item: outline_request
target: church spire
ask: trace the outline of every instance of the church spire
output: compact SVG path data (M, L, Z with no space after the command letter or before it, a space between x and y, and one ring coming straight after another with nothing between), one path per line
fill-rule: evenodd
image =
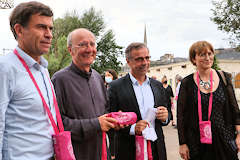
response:
M147 38L146 29L146 25L145 23L144 34L144 42L147 47Z

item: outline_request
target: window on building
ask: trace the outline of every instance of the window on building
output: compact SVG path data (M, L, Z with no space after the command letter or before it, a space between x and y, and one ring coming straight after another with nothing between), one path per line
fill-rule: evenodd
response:
M235 88L240 88L240 73L239 73L235 76L234 81Z
M182 65L181 68L186 68L186 65Z

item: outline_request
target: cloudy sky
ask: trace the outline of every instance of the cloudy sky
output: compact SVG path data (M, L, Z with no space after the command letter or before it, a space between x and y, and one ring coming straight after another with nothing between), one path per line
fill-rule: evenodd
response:
M54 18L62 17L66 11L71 11L74 9L78 11L80 15L84 11L88 9L92 6L98 11L102 11L107 27L114 31L117 43L125 48L129 44L132 42L143 42L144 36L144 26L146 23L147 31L147 36L148 46L153 60L159 59L163 54L168 53L174 54L175 57L188 57L188 49L193 42L200 40L206 40L210 42L217 48L229 47L226 39L228 36L221 31L217 30L217 26L209 19L212 15L211 9L214 8L210 0L83 0L38 0L50 6L53 10L54 14ZM4 10L0 10L1 33L0 38L0 52L3 52L3 48L14 48L17 44L13 37L9 27L8 19L12 9L6 9ZM15 5L27 0L14 0Z

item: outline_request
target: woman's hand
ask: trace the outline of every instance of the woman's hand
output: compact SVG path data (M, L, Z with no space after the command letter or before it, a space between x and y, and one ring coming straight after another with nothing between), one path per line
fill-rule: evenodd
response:
M179 153L182 159L186 160L190 159L189 150L188 146L185 144L181 145L179 147Z
M238 150L239 153L240 151L240 134L237 134L236 140L235 140Z

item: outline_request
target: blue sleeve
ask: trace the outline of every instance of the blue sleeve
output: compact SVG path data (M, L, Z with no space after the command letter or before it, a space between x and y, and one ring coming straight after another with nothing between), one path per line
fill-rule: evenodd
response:
M11 90L10 85L9 74L5 67L1 64L0 65L0 159L2 158L3 140L3 136L5 128L5 115L8 105L10 101L10 96Z

